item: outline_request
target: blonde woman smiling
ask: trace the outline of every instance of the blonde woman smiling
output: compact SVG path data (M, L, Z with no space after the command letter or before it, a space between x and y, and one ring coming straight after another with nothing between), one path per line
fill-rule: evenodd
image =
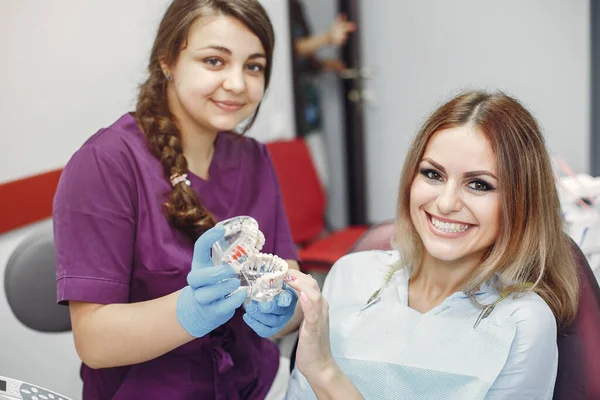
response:
M578 306L578 280L567 237L563 232L560 206L548 153L535 118L516 100L502 93L469 92L455 97L433 113L416 136L405 162L399 190L397 226L393 252L371 251L351 254L338 261L325 282L322 296L313 278L292 271L289 284L299 291L305 318L300 331L297 362L288 391L288 399L390 399L551 399L557 372L558 351L556 341L557 329L573 320Z

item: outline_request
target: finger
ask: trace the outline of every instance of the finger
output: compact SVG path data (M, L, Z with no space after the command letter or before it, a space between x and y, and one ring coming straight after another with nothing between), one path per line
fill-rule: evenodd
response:
M262 312L270 312L274 314L282 315L291 311L293 313L296 308L296 301L298 300L298 296L294 289L290 288L286 285L284 291L277 296L277 299L270 302L277 304L277 307L273 307L272 311L268 311L268 306L259 303L259 307Z
M288 313L287 309L278 306L275 301L268 302L264 303L260 302L252 301L246 305L246 311L250 313L260 313L280 315L284 315Z
M227 313L235 311L238 308L243 304L247 296L248 292L245 290L241 290L226 298L222 298L206 306L208 312L213 312L219 315L227 314Z
M334 69L339 72L340 72L347 68L346 67L344 63L340 61L339 61L335 63Z
M235 271L230 265L221 265L221 266L201 268L193 270L188 274L187 279L188 284L193 288L197 288L212 285L222 280L238 277Z
M289 310L287 314L282 315L272 314L266 314L261 312L255 308L249 310L247 306L246 313L256 320L268 327L281 327L289 320L291 316Z
M304 315L304 319L307 324L314 326L319 321L319 317L318 312L305 292L301 292L299 302L303 311Z
M293 277L295 281L295 279L308 279L312 278L312 276L308 274L306 274L298 270L292 269L288 269L287 276L288 277Z
M328 312L328 306L326 301L322 295L320 291L312 291L308 290L310 291L303 292L308 298L314 309L321 314Z
M277 329L265 325L253 318L249 314L245 313L243 317L244 322L249 326L260 336L265 338L273 336L273 334L277 332Z
M288 307L292 304L293 298L291 291L287 290L284 291L277 296L277 305L280 307Z
M192 270L205 267L212 265L211 253L210 252L212 247L216 242L224 237L225 229L223 226L215 226L204 233L197 239L194 245L194 250L192 264Z
M223 281L219 283L209 286L202 287L194 290L194 297L197 303L204 305L212 303L223 298L227 295L237 290L240 286L240 280L236 278L232 278Z
M286 278L286 284L290 287L294 289L298 292L304 291L308 293L316 292L316 293L320 294L320 289L318 284L316 280L309 275L304 274L299 271L292 270L288 270L288 274Z
M273 300L274 301L264 302L253 302L252 307L251 308L263 313L275 313L279 312L281 315L282 311L278 311L282 308L278 306L277 301Z

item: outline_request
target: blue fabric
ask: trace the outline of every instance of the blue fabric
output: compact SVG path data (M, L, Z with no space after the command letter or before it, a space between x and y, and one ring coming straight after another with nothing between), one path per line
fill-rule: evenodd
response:
M202 337L228 321L233 317L235 310L242 305L246 297L246 291L240 291L228 298L224 297L239 288L240 282L234 270L228 265L212 266L210 251L213 244L224 236L225 230L220 226L209 230L197 239L194 248L192 269L187 278L188 286L181 291L177 302L177 317L179 322L186 331L195 337Z
M276 298L269 302L257 302L253 299L246 307L246 313L243 318L247 325L251 327L260 337L270 337L274 335L282 329L292 317L294 313L298 298L296 292L290 288L286 288L283 292L276 296Z

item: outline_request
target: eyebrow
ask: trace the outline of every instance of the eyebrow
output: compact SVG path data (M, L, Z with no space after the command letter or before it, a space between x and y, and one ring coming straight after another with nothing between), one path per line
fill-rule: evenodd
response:
M478 170L474 171L470 171L463 174L466 178L470 178L478 176L485 175L493 178L497 180L499 179L492 173L486 170ZM439 170L444 173L446 173L446 171L444 167L432 159L428 157L426 157L421 161L425 161L429 163Z
M211 45L201 48L196 49L198 50L202 50L211 49L230 55L232 55L232 51L229 49L225 47L217 45ZM265 54L261 53L254 53L248 57L249 61L251 59L262 58L266 59L267 58Z

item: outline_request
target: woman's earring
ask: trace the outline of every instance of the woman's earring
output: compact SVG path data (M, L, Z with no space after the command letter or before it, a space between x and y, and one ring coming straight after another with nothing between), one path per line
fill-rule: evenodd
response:
M165 76L168 81L171 81L173 78L171 74L169 73L165 73Z

